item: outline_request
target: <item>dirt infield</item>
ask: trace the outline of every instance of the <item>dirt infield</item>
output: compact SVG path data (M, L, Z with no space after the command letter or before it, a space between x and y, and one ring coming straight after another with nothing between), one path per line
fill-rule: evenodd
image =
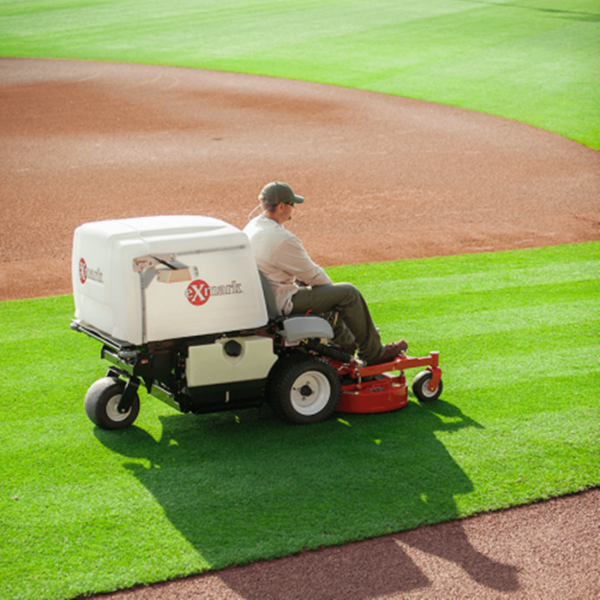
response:
M201 214L219 217L242 228L264 183L276 179L287 181L308 200L289 226L301 237L310 253L322 266L549 245L600 239L600 154L557 135L495 117L424 102L309 83L163 67L0 58L0 178L2 189L0 228L0 300L70 293L70 253L73 230L82 222L154 214Z
M553 134L495 117L419 101L309 83L163 67L0 58L0 300L70 293L70 245L75 227L87 221L159 214L200 214L218 217L243 228L264 183L277 179L289 182L307 200L290 225L322 266L541 246L600 240L600 153ZM117 598L357 598L380 597L458 598L593 598L600 592L600 490L379 539L117 594Z

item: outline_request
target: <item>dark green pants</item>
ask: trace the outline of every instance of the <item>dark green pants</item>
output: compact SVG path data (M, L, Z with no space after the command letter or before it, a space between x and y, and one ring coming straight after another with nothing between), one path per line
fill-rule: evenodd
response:
M305 314L309 311L318 314L327 313L339 307L339 317L334 328L334 342L343 347L349 346L355 342L358 347L360 357L368 363L378 360L384 352L384 347L381 342L380 336L373 322L367 305L359 290L354 285L347 283L337 283L318 286L301 288L292 298L293 304L292 314Z

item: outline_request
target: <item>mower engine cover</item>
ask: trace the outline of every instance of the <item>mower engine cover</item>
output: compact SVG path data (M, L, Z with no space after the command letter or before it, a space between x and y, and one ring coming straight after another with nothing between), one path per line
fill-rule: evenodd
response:
M200 216L158 216L88 223L76 228L74 235L72 262L72 276L76 319L120 340L137 345L147 342L190 337L260 327L267 323L268 316L258 271L247 236L234 226L215 218Z

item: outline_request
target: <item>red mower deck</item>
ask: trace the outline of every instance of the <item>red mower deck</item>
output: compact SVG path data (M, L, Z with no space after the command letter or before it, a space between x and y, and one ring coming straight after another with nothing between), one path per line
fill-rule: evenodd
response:
M355 365L343 365L338 370L341 376L348 376L357 382L342 385L341 398L337 408L337 412L352 413L378 413L398 410L408 404L408 390L404 371L411 368L426 367L431 374L428 383L424 386L432 395L436 393L441 382L441 370L439 366L439 352L431 352L428 357L409 357L402 355L391 362L373 366L359 367ZM398 375L392 374L399 371Z

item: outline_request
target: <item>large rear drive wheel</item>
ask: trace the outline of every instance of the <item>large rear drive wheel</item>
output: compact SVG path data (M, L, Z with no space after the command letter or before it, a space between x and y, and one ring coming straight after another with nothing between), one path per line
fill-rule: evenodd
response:
M438 385L435 390L430 390L429 386L432 376L431 371L427 370L428 371L423 371L416 375L412 384L412 390L417 399L422 402L435 400L439 398L443 390L443 383L441 378Z
M131 407L127 412L119 412L118 406L125 388L125 382L117 378L111 377L106 377L98 380L90 386L84 400L85 409L90 420L100 428L110 430L122 429L131 426L139 414L140 406L139 396L136 392Z
M300 424L316 423L327 419L335 410L339 402L341 394L341 383L338 375L331 365L322 359L306 355L297 354L279 360L270 376L270 381L268 387L268 401L278 414L292 422Z

